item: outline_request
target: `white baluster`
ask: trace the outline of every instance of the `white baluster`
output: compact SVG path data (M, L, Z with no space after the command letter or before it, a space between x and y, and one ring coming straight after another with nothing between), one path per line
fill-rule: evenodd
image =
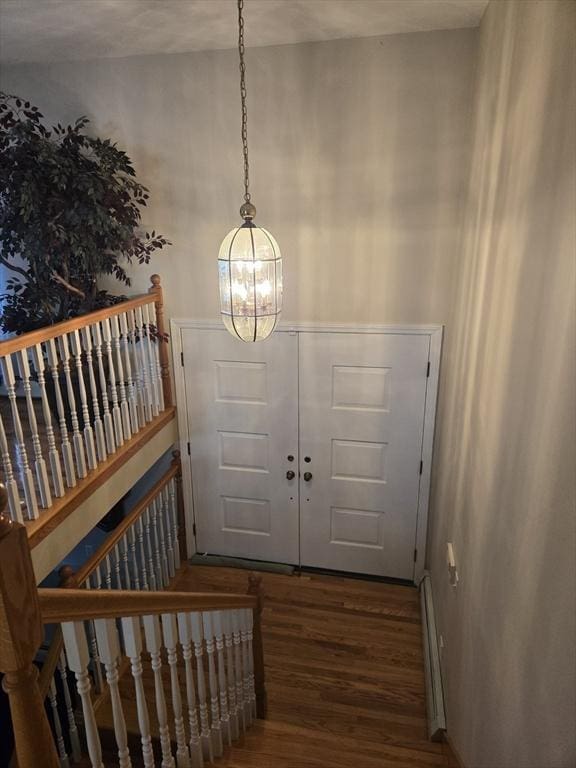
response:
M253 636L253 611L250 609L244 609L245 627L247 642L248 668L249 692L249 696L252 718L255 718L257 709L256 704L254 665Z
M164 582L162 566L162 560L160 552L160 541L158 527L158 522L156 506L156 502L152 501L150 508L151 529L154 548L154 557L156 581L158 590L168 585Z
M104 575L104 581L107 589L113 589L112 582L112 566L109 552L105 557L104 562L104 568L105 566Z
M238 609L238 616L241 640L243 671L243 682L244 706L247 725L250 725L252 721L252 706L250 688L250 666L249 655L248 638L246 628L246 615L244 609Z
M112 336L109 318L105 318L101 322L104 346L107 355L108 365L108 374L110 390L110 394L112 402L112 414L114 426L115 441L117 446L123 445L124 439L122 424L122 417L119 405L116 377L112 348Z
M222 623L226 650L227 666L228 696L232 736L233 740L238 739L240 734L239 727L239 720L237 708L236 683L231 618L231 612L228 610L221 612L222 616Z
M167 564L168 575L169 579L175 577L175 561L173 543L173 531L172 518L169 495L167 486L164 486L159 495L160 512L162 521L163 528L165 532Z
M229 746L232 744L232 732L228 704L228 692L225 667L224 652L224 643L222 617L222 611L213 611L211 614L215 641L218 661L218 680L221 718L222 730L224 739Z
M156 707L162 755L162 768L175 768L175 762L172 755L170 737L161 668L162 664L160 655L161 647L161 630L158 616L144 616L143 620L145 633L146 647L151 657L151 662L154 675Z
M161 560L162 580L164 588L168 586L170 579L165 532L164 515L164 506L163 504L162 491L153 502L157 513L157 524L159 536L159 540Z
M33 449L35 460L34 464L38 489L40 493L40 503L43 508L50 508L52 501L46 463L43 457L34 404L32 397L31 386L30 369L28 357L28 350L24 349L17 352L17 361L23 385L27 407L28 419L32 440Z
M118 317L117 315L113 315L110 320L113 347L115 354L117 370L117 378L120 394L120 407L122 422L123 435L125 440L131 439L132 434L130 418L130 413L126 391L126 386L124 377L123 363L120 342L120 331Z
M131 432L134 434L138 432L140 427L138 414L137 395L137 390L135 380L132 373L132 363L131 352L133 345L130 335L130 331L128 323L127 313L122 313L119 317L120 330L123 342L122 346L124 353L124 366L127 382L127 394L130 412Z
M143 316L144 326L143 338L145 345L147 359L151 384L150 388L152 399L151 405L152 413L154 417L158 416L160 409L160 394L162 390L161 380L157 371L155 355L154 351L155 343L152 338L152 332L150 326L150 320L149 305L145 305L141 307Z
M147 324L147 332L149 347L151 378L154 383L154 391L156 399L158 411L160 412L164 410L164 402L162 380L158 345L163 342L157 336L157 332L155 310L155 305L151 304L143 306L144 318Z
M187 745L182 708L182 704L177 666L178 662L177 651L178 636L176 616L172 614L162 614L161 620L164 643L167 653L171 681L172 707L174 718L177 749L176 756L178 768L191 768L190 757Z
M83 440L79 428L79 424L76 407L76 403L71 375L70 362L70 353L67 334L58 337L58 346L60 353L63 371L65 376L72 429L72 440L76 462L77 475L81 478L86 477L87 473L86 459Z
M60 386L59 373L59 360L54 339L49 339L46 343L46 349L49 367L54 386L54 391L58 415L61 441L61 447L67 486L70 488L76 486L76 475L74 464L72 449L69 439L64 405Z
M147 570L147 560L145 548L143 514L136 520L136 529L140 562L142 579L142 589L147 591L149 588Z
M114 547L113 551L114 559L114 580L116 589L123 589L122 579L121 572L121 557L119 549L119 542Z
M104 768L100 741L90 694L90 680L88 672L89 654L84 627L81 622L62 623L62 630L69 668L76 674L77 688L81 701L87 745L92 768Z
M204 760L208 762L212 762L214 758L214 753L212 740L209 723L203 660L204 655L203 648L203 637L202 614L195 612L190 614L191 629L195 655L196 659L197 683L199 709L201 728L201 741Z
M101 329L99 324L95 323L91 328L91 332L98 368L100 386L102 397L103 418L107 452L110 454L116 452L116 442L113 419L110 412L108 396L108 384L104 366Z
M79 736L75 716L72 705L68 683L67 668L67 663L64 650L62 651L58 663L58 668L62 684L66 709L67 714L68 732L72 753L72 758L75 763L81 761L81 749Z
M129 583L132 583L134 589L139 591L141 589L140 582L140 577L138 559L136 548L136 537L135 526L134 524L130 526L127 532L128 545L129 549L129 571L131 571Z
M56 688L54 679L52 679L49 686L48 697L52 711L54 728L59 756L61 768L70 768L69 759L66 750L59 713L58 706Z
M19 492L16 480L14 475L5 430L1 415L0 416L0 449L2 456L2 461L4 476L4 481L8 495L8 502L10 514L12 519L22 523L24 522Z
M238 610L232 610L230 613L231 628L233 637L235 669L236 693L236 704L239 722L242 731L246 731L247 721L245 711L243 676L243 671L241 641L240 628Z
M157 582L154 564L154 554L151 536L150 514L150 510L147 506L143 514L144 524L145 540L147 553L148 573L148 580L151 591L155 591L161 587L161 583Z
M128 537L126 532L120 541L121 556L122 560L123 574L124 588L128 590L132 589L131 577L129 564L128 543Z
M148 357L146 348L147 340L145 335L145 331L142 308L138 306L135 310L136 332L138 339L137 345L139 353L140 363L140 372L142 384L142 393L145 418L148 423L158 413L153 411L153 391L150 376L150 370Z
M112 708L114 732L118 750L119 768L131 768L131 761L128 747L127 732L118 683L119 679L118 666L120 655L120 648L117 628L114 619L99 619L94 622L99 652L105 667L106 677L109 688Z
M210 695L211 723L211 732L215 756L218 757L223 754L223 746L222 731L220 717L218 691L218 684L216 676L214 657L215 650L212 617L212 612L202 612L203 629L208 661L208 672Z
M39 515L33 476L29 465L23 430L18 409L16 393L16 383L11 356L7 355L2 358L2 367L4 379L7 388L16 440L16 447L20 463L19 472L23 485L28 517L32 519L37 519Z
M142 363L142 349L139 328L138 330L135 312L130 310L127 314L128 328L128 336L133 352L134 379L136 390L136 399L138 420L139 428L142 428L151 417L151 413L148 394L145 390L145 386Z
M43 350L41 344L36 344L31 350L38 383L40 391L42 408L45 428L48 445L48 455L55 497L62 497L65 493L60 457L57 449L52 420L52 416L46 390L45 369L45 362Z
M93 429L91 423L84 377L82 355L83 350L81 345L79 331L75 330L70 333L69 338L70 344L76 367L82 416L84 425L83 432L86 450L88 468L92 470L96 468L97 464L96 449Z
M143 683L143 668L141 659L142 649L142 643L140 619L135 617L121 618L125 652L130 660L132 677L134 681L138 721L141 739L143 763L145 768L154 768L154 757L151 738L150 724L146 696Z
M101 693L104 687L102 669L102 663L99 656L94 625L94 621L90 620L84 623L87 631L89 649L94 675L94 685L96 693ZM96 585L96 589L102 589L102 582L99 565L97 566L93 574L94 581ZM89 576L85 583L85 589L92 589Z
M179 540L178 529L177 499L176 496L176 481L173 477L169 483L169 506L172 531L175 569L179 569L181 565Z
M92 339L89 326L84 326L81 330L82 340L85 352L88 374L94 420L94 432L98 459L101 463L106 460L107 456L106 440L103 422L101 418L99 400L99 396L94 369L94 364L92 352ZM103 398L106 397L105 389L102 394Z
M192 639L189 614L185 613L179 613L177 618L178 624L179 639L182 647L182 653L185 665L187 701L188 709L188 718L190 733L190 740L189 744L192 768L202 768L204 764L200 739L200 735L196 710L196 702L195 685L192 664Z

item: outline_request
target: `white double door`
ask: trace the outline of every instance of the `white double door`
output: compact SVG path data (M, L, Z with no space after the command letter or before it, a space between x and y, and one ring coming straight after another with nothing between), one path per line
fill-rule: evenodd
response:
M252 345L235 340L225 330L182 329L182 342L197 548L201 552L408 579L413 577L424 416L430 337L424 334L309 332L276 332L266 341Z

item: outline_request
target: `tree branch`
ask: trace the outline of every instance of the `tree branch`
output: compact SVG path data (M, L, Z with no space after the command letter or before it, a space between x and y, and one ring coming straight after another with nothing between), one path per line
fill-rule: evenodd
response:
M24 269L11 264L5 257L0 257L0 263L7 267L7 268L20 274L24 276L28 280L29 276L28 272Z
M69 291L79 296L84 299L86 298L85 293L65 280L62 276L57 273L56 270L52 270L51 277L57 282L63 286Z

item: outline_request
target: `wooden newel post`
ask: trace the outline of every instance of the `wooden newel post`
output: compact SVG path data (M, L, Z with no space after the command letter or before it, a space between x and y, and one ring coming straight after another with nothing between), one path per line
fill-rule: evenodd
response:
M22 524L11 521L6 515L7 493L4 486L0 484L0 672L4 674L3 689L8 694L14 733L16 754L19 768L59 768L59 761L38 684L38 671L33 662L43 637L43 630L37 591L26 530Z
M265 684L265 675L261 617L263 605L262 576L251 573L249 576L249 581L248 594L257 597L257 605L254 610L253 633L254 675L257 716L258 718L265 719L267 715L267 694Z
M166 333L164 315L164 310L163 291L161 285L161 277L157 274L151 276L151 286L148 292L154 296L156 315L156 324L158 336L158 347L164 403L166 408L173 406L168 351L168 346L166 342Z

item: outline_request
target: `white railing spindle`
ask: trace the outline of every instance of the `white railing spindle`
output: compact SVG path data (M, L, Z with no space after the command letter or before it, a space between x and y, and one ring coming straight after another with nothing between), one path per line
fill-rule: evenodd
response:
M143 683L142 646L140 619L135 617L121 619L125 651L130 661L135 690L138 722L139 725L144 768L154 768L154 757L151 738L150 725L146 696Z
M83 440L79 428L79 424L76 406L76 402L71 374L70 361L70 352L68 342L68 336L65 334L58 338L58 345L65 378L70 416L72 427L72 442L74 449L74 454L76 461L76 467L77 473L80 478L86 477L87 473L86 459Z
M188 710L188 719L190 734L190 740L189 745L192 768L202 768L204 764L198 721L196 710L196 698L194 677L192 663L193 652L192 649L192 639L189 614L185 613L179 613L177 618L178 624L179 639L182 647L182 653L185 665L186 683L186 694Z
M11 356L7 354L2 360L2 370L8 394L16 440L16 448L18 459L18 467L24 491L28 517L32 519L37 519L39 515L37 500L33 476L29 464L23 429L18 408L16 392L16 381Z
M162 756L162 768L175 768L175 762L172 754L165 697L162 677L161 644L161 630L158 616L144 616L143 620L145 633L146 648L151 657L151 663L154 676L156 709L159 731Z
M24 390L27 409L28 421L30 429L34 456L34 464L38 489L40 494L40 503L43 508L51 507L52 501L46 463L43 456L34 404L32 397L30 367L28 357L28 350L24 349L17 352L17 362Z
M224 655L224 644L222 620L222 611L213 611L211 613L218 663L217 667L218 671L218 680L221 720L223 736L226 743L230 746L232 743L232 732L228 704L228 693Z
M186 740L179 680L177 664L178 664L177 649L178 638L176 616L172 614L162 614L161 621L164 643L167 653L171 684L171 693L177 749L176 756L178 768L191 768L190 757Z
M23 523L24 521L18 487L14 474L9 449L8 443L2 418L0 414L0 449L2 457L2 463L4 475L4 482L8 495L8 505L11 519Z
M116 376L114 364L112 345L112 336L109 317L101 321L102 332L105 350L108 362L108 377L111 400L112 400L112 415L114 427L115 442L117 446L122 446L124 442L124 438L122 424L122 417L119 405Z
M62 651L58 663L58 668L62 685L67 716L68 734L71 746L72 758L75 763L81 761L81 748L79 735L68 686L67 663L64 651Z
M51 470L52 482L55 496L60 497L64 496L65 492L60 456L57 449L54 431L52 421L52 415L46 390L45 367L45 361L43 349L41 344L36 344L32 349L33 362L36 372L40 392L44 423L48 445L48 457Z
M81 329L82 340L85 352L92 406L94 417L94 432L95 436L98 461L102 462L106 460L107 454L106 440L103 423L100 411L98 388L94 371L94 364L92 352L92 339L89 326L86 326ZM105 389L102 393L102 397L105 398Z
M59 374L60 368L60 364L54 339L49 339L46 343L46 349L49 367L54 389L54 394L58 416L61 441L61 447L67 486L72 489L76 484L76 473L73 456L72 447L69 440L65 410L61 391Z
M91 332L97 363L102 400L104 429L106 440L107 453L111 454L115 453L117 447L115 433L114 422L110 409L108 395L108 382L105 369L104 362L103 344L101 330L99 323L94 323L91 327Z
M67 622L62 624L62 630L69 668L76 674L77 690L81 700L87 745L92 768L104 768L101 746L90 693L90 680L88 672L89 654L84 627L81 622Z
M119 768L131 768L131 761L128 747L127 732L118 683L119 681L118 664L120 656L120 650L118 634L115 621L111 619L98 619L94 622L99 653L105 667L106 679L110 693L110 699L112 707L114 732L118 750Z
M138 433L140 426L138 412L137 389L135 379L132 373L132 359L131 352L133 348L133 342L131 338L128 320L127 313L122 313L119 317L120 332L122 339L122 346L124 353L124 367L126 375L127 385L127 394L129 405L131 428L132 433Z
M61 768L70 768L70 763L66 750L58 708L56 685L53 678L50 682L48 693L48 699L51 707L57 746Z
M230 611L222 611L222 624L226 651L229 710L232 734L234 740L238 739L240 734L239 721L237 706L236 683L234 657L232 628Z
M223 744L219 705L219 698L218 685L215 668L214 654L215 652L212 613L208 611L202 613L203 629L208 661L208 672L210 695L211 723L211 733L215 756L220 757L223 753Z
M123 435L125 440L131 439L132 433L129 407L126 392L126 383L124 379L124 374L121 347L120 330L118 316L115 315L110 318L110 323L112 338L112 343L115 354L118 386L120 393L120 408L122 423Z
M196 660L197 682L198 699L201 729L201 739L203 756L205 761L213 762L214 752L209 722L203 660L204 656L203 649L203 639L202 614L194 612L190 614L192 636Z
M83 430L88 468L93 471L97 466L97 459L93 428L91 423L84 377L82 354L83 352L78 330L75 330L70 333L70 343L73 357L75 361L83 424Z

